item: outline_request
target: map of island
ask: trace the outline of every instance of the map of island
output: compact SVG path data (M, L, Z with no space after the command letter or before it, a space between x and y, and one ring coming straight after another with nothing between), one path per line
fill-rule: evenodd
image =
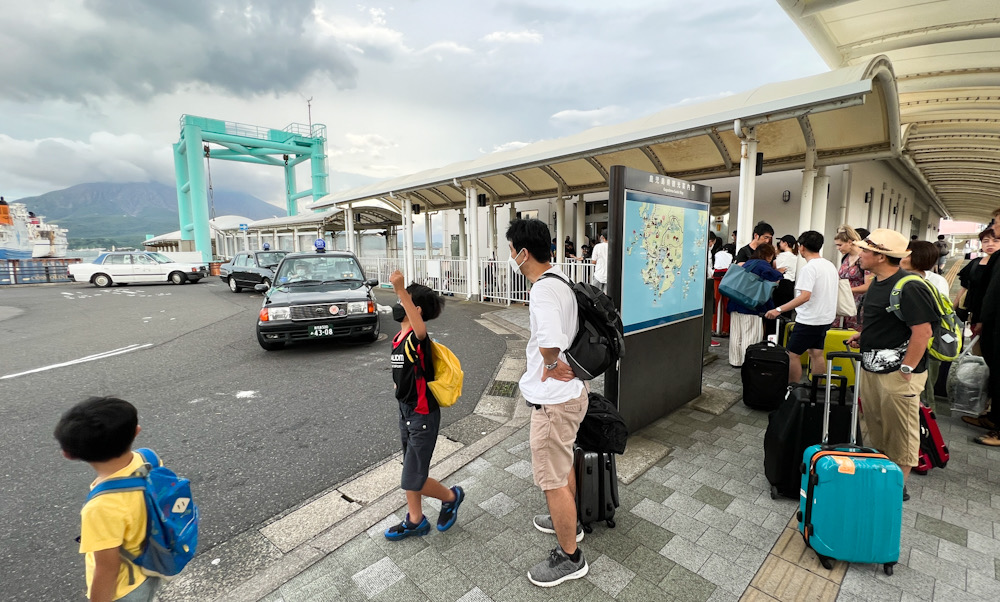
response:
M622 315L625 333L636 332L672 323L702 314L706 269L708 209L706 204L682 199L628 190L625 197L625 230L622 279Z

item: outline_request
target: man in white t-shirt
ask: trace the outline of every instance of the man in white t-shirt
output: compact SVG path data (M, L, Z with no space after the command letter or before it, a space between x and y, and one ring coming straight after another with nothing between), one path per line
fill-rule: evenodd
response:
M814 376L825 373L824 349L827 330L835 318L838 295L839 277L836 267L829 261L819 256L825 239L818 231L807 231L800 235L798 242L800 253L807 263L798 272L795 285L796 298L766 313L765 317L775 319L785 311L796 310L796 322L786 346L790 358L789 371L789 383L796 383L802 378L801 355L808 351Z
M532 408L529 441L534 482L545 494L549 514L535 516L533 522L537 530L556 535L558 543L547 559L533 566L528 573L529 582L542 587L549 587L587 575L588 565L577 543L583 539L583 531L578 522L575 499L576 483L573 467L573 447L579 427L588 409L588 390L566 361L564 352L575 338L578 326L578 308L576 298L563 273L550 264L549 230L546 224L535 218L512 221L506 235L509 245L509 265L511 270L523 274L532 284L529 300L530 336L526 349L526 371L519 381L521 393Z
M594 280L594 285L601 289L602 292L607 293L607 260L608 256L607 229L603 229L599 238L600 242L592 249L591 259L595 265Z

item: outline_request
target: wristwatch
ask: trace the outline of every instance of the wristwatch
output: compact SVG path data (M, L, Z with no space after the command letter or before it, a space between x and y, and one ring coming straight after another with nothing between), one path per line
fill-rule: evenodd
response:
M556 361L551 364L545 364L544 366L546 370L554 370L558 365L558 358Z
M904 374L911 374L913 371L913 367L903 364L902 366L901 364L899 371L903 373Z

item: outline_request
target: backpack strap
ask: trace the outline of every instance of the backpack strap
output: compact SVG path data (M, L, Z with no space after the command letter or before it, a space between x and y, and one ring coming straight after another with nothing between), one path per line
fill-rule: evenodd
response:
M567 278L561 277L557 274L545 272L537 279L540 280L550 278L554 278L559 280L567 284L573 290L573 283Z
M141 455L147 464L154 468L157 467L162 466L162 463L158 456L155 452L148 448L139 448L134 450Z
M932 286L918 275L913 274L909 274L896 281L890 294L890 303L886 310L887 312L892 313L901 320L903 320L901 308L901 302L902 290L905 284L914 281L924 282L926 286Z
M107 493L133 491L145 491L146 485L146 479L151 469L162 465L158 456L151 450L146 447L133 450L140 455L146 463L129 476L112 478L104 481L95 486L89 493L86 502L96 497Z

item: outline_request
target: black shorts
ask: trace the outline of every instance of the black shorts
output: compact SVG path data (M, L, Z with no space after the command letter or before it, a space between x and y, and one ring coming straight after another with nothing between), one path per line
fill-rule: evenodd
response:
M825 338L830 325L808 325L796 323L793 328L786 346L787 350L796 355L801 355L809 349L824 349L825 345Z
M401 489L409 491L421 491L428 477L431 460L435 447L440 425L440 410L433 411L428 414L418 414L410 405L399 403L400 416L399 423L403 455L403 465L401 481Z

